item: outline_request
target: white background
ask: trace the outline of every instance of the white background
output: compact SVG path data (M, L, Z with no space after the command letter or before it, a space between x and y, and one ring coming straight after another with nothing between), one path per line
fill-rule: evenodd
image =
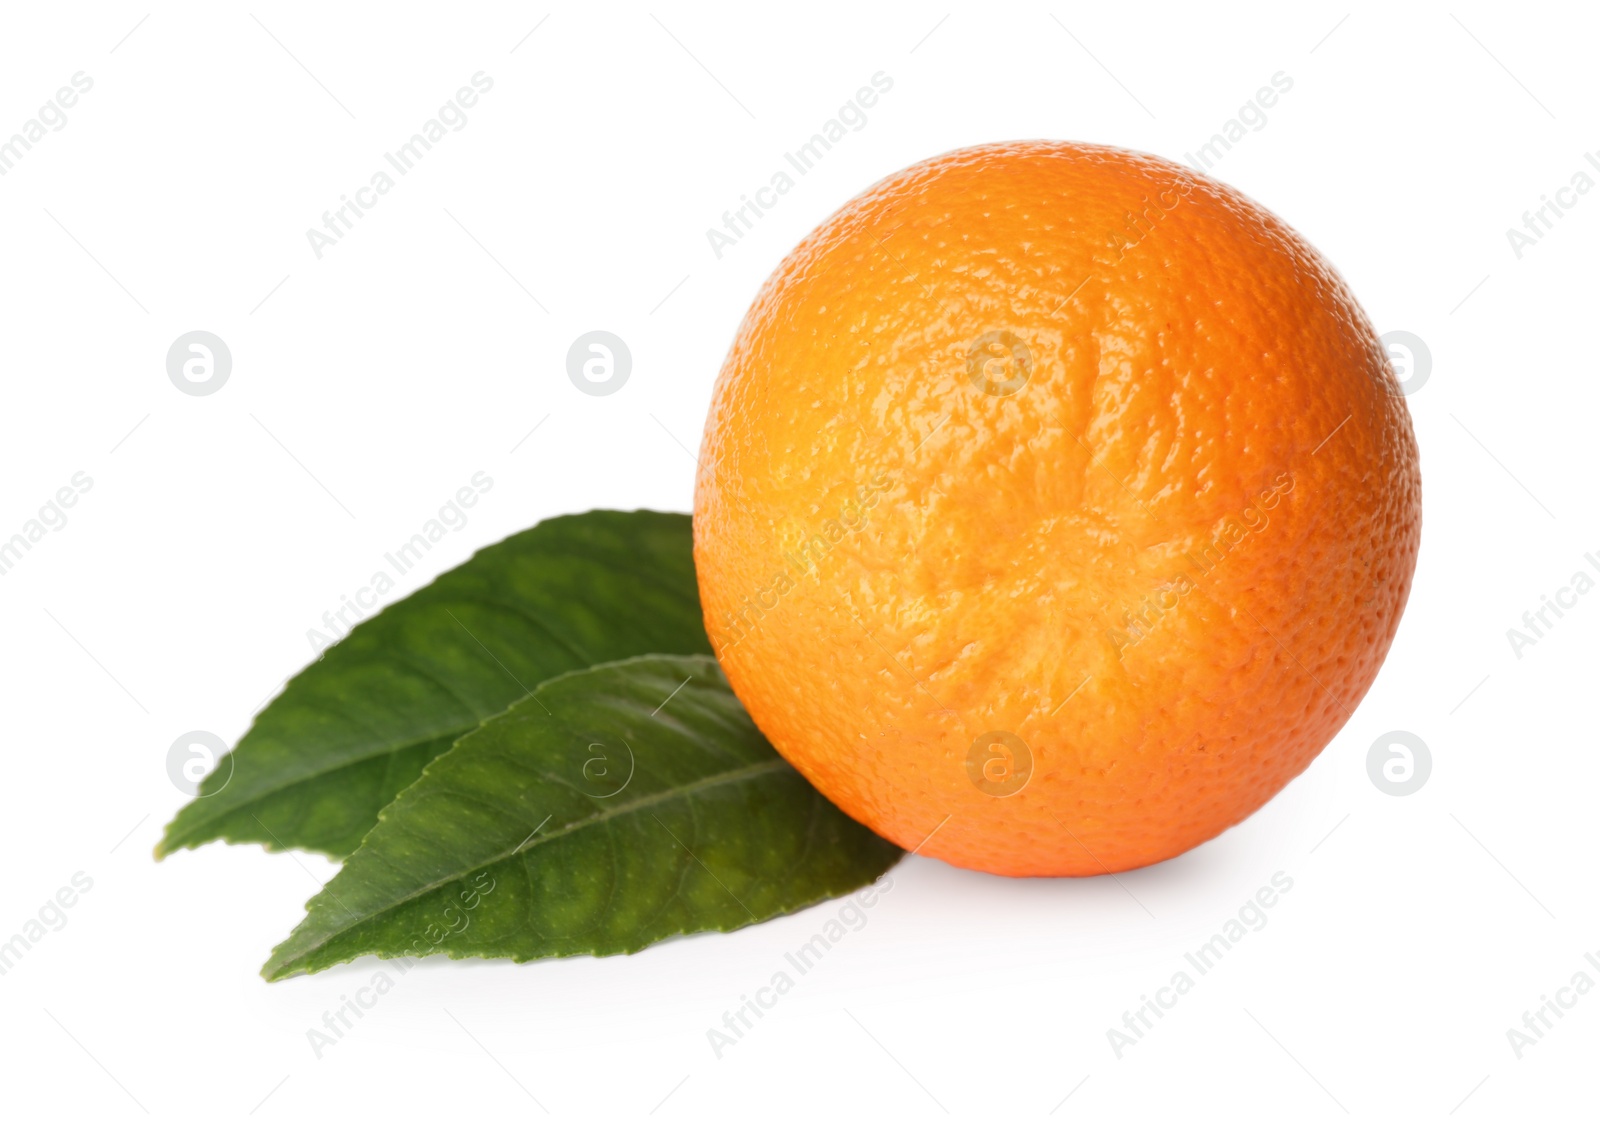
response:
M0 533L9 538L78 470L94 487L0 584L5 775L0 794L0 938L11 935L80 870L94 886L0 981L0 1100L7 1117L104 1123L514 1122L819 1123L1060 1122L1501 1123L1593 1111L1600 991L1585 997L1519 1060L1505 1036L1598 950L1593 697L1600 595L1590 595L1518 658L1505 633L1600 551L1593 504L1596 192L1518 259L1505 235L1600 150L1592 82L1595 20L1575 7L1303 7L807 5L637 8L507 6L410 12L265 1L259 6L9 5L0 28L0 136L10 135L79 70L94 88L0 180L3 316ZM168 745L195 728L236 741L265 697L313 656L306 634L480 469L495 488L392 597L546 516L596 507L690 509L698 433L721 356L758 284L802 235L868 184L916 160L978 141L1043 137L1106 142L1182 159L1281 70L1294 87L1213 170L1287 219L1344 272L1380 330L1416 332L1432 350L1432 376L1409 399L1422 452L1426 527L1413 596L1386 666L1352 720L1308 771L1247 823L1175 861L1112 879L1009 881L911 859L868 921L720 1061L705 1035L837 906L605 961L424 963L318 1060L305 1032L374 974L374 960L269 986L255 970L333 867L322 859L214 844L155 865L150 847L183 799L165 773ZM478 70L495 81L468 119L319 261L304 236ZM1294 889L1140 1044L1115 1057L1106 1034L1278 870ZM894 88L742 242L717 259L704 235L879 70ZM628 341L635 368L619 394L584 396L564 372L569 343L599 327ZM228 342L234 371L216 395L182 395L164 371L168 345L197 328ZM1368 780L1368 746L1397 728L1426 741L1434 769L1420 792L1395 799Z

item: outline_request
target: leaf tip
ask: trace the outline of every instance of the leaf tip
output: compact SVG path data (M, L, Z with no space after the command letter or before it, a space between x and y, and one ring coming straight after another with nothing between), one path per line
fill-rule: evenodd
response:
M282 944L271 953L258 972L264 981L272 983L308 973L308 969L300 963L299 957L280 955Z
M174 831L177 820L175 819L163 829L162 834L152 848L152 855L155 861L159 862L188 845L175 836Z

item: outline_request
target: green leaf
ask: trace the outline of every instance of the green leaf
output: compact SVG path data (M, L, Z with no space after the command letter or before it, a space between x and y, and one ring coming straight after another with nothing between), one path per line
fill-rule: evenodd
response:
M308 905L308 917L270 957L261 974L270 980L323 969L366 954L507 957L520 961L559 956L632 952L671 936L698 931L728 931L847 892L877 878L902 852L843 814L775 753L733 694L713 658L646 656L557 677L459 741L393 802L345 866Z
M299 847L341 857L354 851L386 805L456 740L554 675L646 653L709 654L694 575L690 517L679 514L597 511L554 518L478 552L472 559L361 624L287 684L169 826L156 856L215 840L262 843L270 849Z

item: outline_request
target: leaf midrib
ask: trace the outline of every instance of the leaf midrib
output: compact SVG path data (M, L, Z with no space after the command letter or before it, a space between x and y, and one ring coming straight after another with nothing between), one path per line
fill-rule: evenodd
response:
M318 764L309 766L300 774L289 778L275 779L265 788L237 793L230 803L213 805L203 817L197 819L186 837L190 840L240 812L292 788L301 786L332 773L382 757L396 755L423 744L448 736L456 740L473 731L486 721L517 704L523 698L517 698L503 709L475 719L467 725L454 729L448 728L396 745L376 744L347 760L331 766ZM474 604L511 612L531 623L548 637L556 646L572 655L578 662L577 666L537 683L532 692L536 692L545 682L588 668L609 664L617 659L597 663L538 617L514 605L492 599L483 593L466 590L459 592L446 591L435 594L432 598L420 598L430 591L424 588L390 606L397 607L416 599L418 606L440 605L449 613L451 603ZM415 671L454 696L454 691L430 671L413 666ZM379 632L371 631L362 637L375 645L392 641ZM647 574L643 582L670 594L675 594L669 585L657 581ZM350 638L358 631L379 622L376 618L357 625ZM479 647L505 669L496 656L479 642ZM351 661L366 662L373 656L363 654ZM290 680L291 684L313 667L308 667ZM476 712L458 699L468 714ZM636 574L629 572L627 578L640 579ZM607 561L591 560L598 565ZM516 681L516 675L504 670ZM271 703L281 700L282 694ZM230 757L236 753L236 749L229 753ZM526 695L532 695L523 687Z
M710 776L593 813L547 834L474 864L463 871L453 873L438 879L324 934L312 945L273 966L270 970L274 980L285 969L306 959L351 930L450 883L461 880L474 871L502 863L522 853L583 829L722 785L759 777L767 773L796 770L786 761L776 756L769 760ZM315 898L320 901L327 894L326 889ZM384 820L387 810L380 817L380 823Z
M308 784L328 775L380 758L394 756L448 736L457 741L482 724L482 720L453 731L446 730L398 745L373 747L346 761L330 766L316 766L295 777L273 782L271 786L241 793L242 797L229 806L213 806L205 817L196 820L183 841L172 843L176 850L191 844L188 840L235 815L294 788ZM230 755L237 754L236 748Z

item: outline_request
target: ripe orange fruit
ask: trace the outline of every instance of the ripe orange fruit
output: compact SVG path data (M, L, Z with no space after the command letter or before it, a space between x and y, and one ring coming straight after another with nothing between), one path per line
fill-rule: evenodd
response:
M695 552L708 631L734 689L776 748L842 809L899 845L970 868L1011 875L1090 875L1172 858L1245 818L1305 768L1341 726L1375 677L1407 599L1420 537L1420 470L1410 419L1383 347L1343 280L1294 230L1233 189L1159 158L1093 145L1042 142L988 145L955 152L899 172L850 202L795 249L767 282L741 326L715 387L695 490Z

